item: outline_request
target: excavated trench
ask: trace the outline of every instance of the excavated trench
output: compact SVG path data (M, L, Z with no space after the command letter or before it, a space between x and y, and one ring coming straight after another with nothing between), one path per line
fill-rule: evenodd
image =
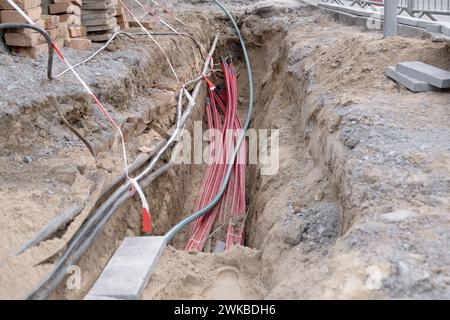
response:
M439 107L426 118L417 117L421 109L420 100L398 89L382 76L383 68L401 58L419 59L424 56L430 63L445 66L447 46L415 39L382 40L379 35L336 24L316 10L301 6L282 10L250 9L235 12L249 49L255 80L255 108L251 128L258 132L258 139L268 145L278 142L279 148L270 150L272 170L262 163L249 165L246 179L248 213L245 232L245 247L236 247L219 254L186 252L182 249L186 240L186 232L177 236L166 250L143 295L143 299L366 298L426 296L431 282L444 297L449 287L429 276L430 269L407 273L405 265L420 263L420 255L431 257L428 263L444 270L448 257L436 248L446 246L446 223L438 215L419 217L420 210L446 211L445 193L449 189L428 186L444 186L443 182L424 169L423 182L406 174L421 161L404 144L408 137L425 145L430 141L437 155L447 147L440 134L413 130L418 120L425 129L430 122L440 123L446 131L445 110ZM103 141L96 149L103 151L99 168L82 145L54 128L48 134L43 128L61 125L50 116L48 100L20 116L40 129L30 131L10 114L3 123L4 130L25 136L10 135L2 144L6 150L13 150L4 159L33 152L37 142L53 156L44 162L37 160L31 164L43 174L33 175L30 169L21 175L22 179L45 181L40 187L57 193L52 197L22 188L19 195L37 200L33 206L27 202L10 205L8 211L46 209L54 214L62 210L63 199L72 204L84 199L98 199L100 193L120 171L120 151L113 141L114 133L89 122L92 111L84 98L62 92L60 102L72 124L84 130L91 141ZM149 45L143 49L151 50L127 66L132 71L119 81L114 74L97 84L102 99L110 100L121 118L134 114L125 125L130 155L133 159L150 150L141 150L162 140L175 120L175 86L159 53ZM72 277L66 276L50 299L82 299L89 290L124 237L141 235L140 202L135 196L117 211L95 241L76 264L81 270L81 286L74 290L68 285ZM205 168L201 165L175 165L145 189L153 215L154 235L161 235L193 210ZM209 44L215 31L222 32L215 58L232 55L239 73L239 113L245 119L248 97L247 79L238 42L223 16L206 10L183 11L182 17L196 32L201 44ZM54 237L27 253L24 259L32 269L14 261L6 269L13 276L19 272L30 276L14 291L14 276L5 277L1 296L21 297L49 271L67 242L84 220L77 218ZM163 43L178 72L189 79L197 72L184 63L192 58L192 46L164 38ZM206 93L203 88L188 129L193 131L193 121L202 119ZM28 222L22 232L29 238L52 214ZM430 104L444 105L445 95L426 96ZM122 41L106 55L120 55L128 46ZM386 102L400 109L386 118ZM52 169L50 176L59 178L57 185L47 174L57 159L62 166ZM2 193L2 203L9 205L7 198L18 192L11 187L11 193ZM49 141L57 140L63 152L54 152ZM426 231L416 230L412 226L419 218ZM98 205L91 200L86 202L85 213ZM393 159L391 148L398 151L403 162ZM419 240L440 241L425 247ZM5 175L5 183L12 183L15 175ZM25 239L8 238L17 246ZM344 56L359 56L360 60L346 60ZM436 155L431 165L444 161ZM405 246L415 249L415 256L410 255ZM141 45L134 40L130 40L135 49ZM434 237L428 239L429 230L434 230ZM402 107L404 100L409 102L407 109Z
M289 248L305 242L307 254L323 251L339 236L341 225L341 211L338 192L332 189L325 168L314 165L313 151L323 151L323 141L311 139L317 129L317 109L304 105L308 84L308 71L297 65L301 61L293 61L281 16L275 19L273 15L290 13L294 19L299 16L292 10L279 12L239 13L238 19L247 42L255 79L255 108L251 128L257 132L264 131L267 136L257 136L260 143L265 139L272 157L273 170L267 175L261 175L263 164L249 164L247 175L247 203L248 213L245 234L245 247L233 249L221 254L187 253L182 250L186 240L186 230L176 237L165 254L144 295L144 299L173 298L264 298L274 286L272 273L278 268L278 261ZM143 130L135 123L124 125L130 155L139 155L139 147L157 143L174 122L174 100L169 73L162 68L164 61L159 57L160 63L139 62L131 71L132 77L109 84L107 93L101 96L116 106L126 105L125 113L135 109L149 126ZM72 280L69 274L50 297L50 299L80 299L85 296L124 237L141 235L140 203L135 196L116 212L93 243L76 264L81 270L81 288L74 290L67 284ZM193 210L205 167L201 165L182 165L171 168L144 190L150 203L155 235L161 235ZM120 162L118 145L114 141L114 132L105 133L105 128L98 129L88 119L89 107L83 98L63 97L62 102L66 117L73 126L84 129L92 141L106 141L94 146L95 151L108 154L101 157L102 169L112 173ZM239 112L244 121L248 102L248 81L239 43L223 16L217 15L207 18L203 13L185 13L188 21L198 19L222 33L215 56L217 61L223 56L232 56L239 73ZM38 263L37 267L49 270L59 257L58 253ZM67 225L45 243L62 239L76 224ZM203 119L203 108L196 108L187 128L192 131L193 121ZM37 107L48 123L48 100ZM213 33L198 31L204 43L209 43ZM154 100L149 110L138 109L137 105L149 100ZM279 149L270 150L272 141L276 137L279 130ZM203 88L197 106L204 106L206 93ZM78 165L76 173L92 165L91 160L82 159L90 164ZM90 193L98 197L99 188L89 185ZM64 178L72 174L63 169L55 171ZM41 130L39 140L53 139ZM118 47L111 50L120 52L126 45L120 41ZM174 58L176 49L172 47L169 57ZM302 194L296 194L299 184L302 184ZM87 202L86 207L95 208L96 204ZM77 142L77 149L85 148ZM311 14L308 10L303 10L307 16Z
M246 247L236 247L221 254L193 254L171 248L165 252L144 294L143 299L178 299L347 298L425 297L446 295L449 287L442 282L440 270L449 271L443 261L450 261L445 253L448 204L444 199L449 193L448 180L431 173L444 167L432 163L448 163L448 144L441 134L449 130L448 125L439 119L448 117L446 94L412 95L383 76L385 66L404 60L422 60L448 69L448 45L423 40L402 38L383 39L381 35L334 23L328 16L310 8L280 9L265 7L237 15L248 45L254 71L256 95L255 112L251 128L269 130L268 141L276 140L275 128L279 130L278 168L269 175L261 175L264 165L250 165L247 180L249 213L246 228ZM232 51L238 61L240 55L236 40L230 37L221 48L220 53L226 55ZM239 79L242 112L246 110L246 73L241 72ZM434 160L417 163L424 155L425 148L433 149ZM422 119L424 101L433 106L433 113ZM425 261L435 267L424 266Z
M152 218L154 222L155 235L162 235L172 226L193 211L206 165L184 165L175 166L144 190L147 195L157 195L149 198L151 207L154 214ZM256 102L255 103L254 119L251 125L252 130L268 129L269 153L278 151L271 150L270 139L271 129L279 129L272 126L266 112L274 105L272 97L281 89L278 84L285 53L279 49L275 50L274 44L282 41L285 35L276 30L265 32L263 36L249 37L249 52L254 69ZM141 222L139 218L140 202L135 199L126 204L116 213L98 239L77 264L83 271L83 290L68 290L65 281L51 298L78 299L84 296L104 267L106 263L125 235L140 235ZM245 251L237 253L238 266L245 259L251 257L251 274L260 269L260 253L250 248L259 246L253 240L258 209L265 206L265 200L258 199L262 181L260 165L248 165L247 184L247 192L248 222L245 231L245 248L237 249ZM217 61L224 56L232 57L239 74L239 111L242 121L246 118L248 101L248 81L238 39L228 30L221 36L215 56ZM226 290L223 293L221 288L209 288L213 292L217 291L218 299L223 294L236 294L234 283L236 272L234 268L229 269L226 262L220 267L221 263L213 262L215 268L220 269L218 279L224 279L223 285ZM169 250L171 254L185 255L183 248L187 239L186 229L173 240ZM264 285L257 280L248 294L241 298L262 298L265 291ZM188 127L192 134L193 128L192 122L203 119L203 108L197 108ZM223 16L210 21L211 25L223 24L222 33L225 28ZM197 104L204 107L206 93L203 89ZM197 254L211 261L216 261L215 254ZM272 70L268 72L266 66L271 64ZM186 258L180 256L180 261ZM205 122L202 127L205 131Z
M342 228L341 207L338 192L331 186L328 169L317 164L322 162L322 140L310 140L317 132L317 108L306 106L305 99L309 84L308 75L290 55L287 33L279 22L261 21L251 14L241 19L242 28L247 40L254 74L256 103L251 128L259 133L258 140L271 157L272 161L249 165L247 176L247 202L248 212L246 228L245 248L236 248L221 254L187 253L171 248L165 254L144 294L144 299L263 299L275 286L273 274L279 267L279 260L294 247L305 252L296 255L319 255L327 250L339 236ZM234 37L229 37L220 45L219 52L224 55L231 54L239 69L244 69L239 43ZM248 98L248 80L244 71L239 74L241 115L245 115ZM316 154L320 159L313 160L313 151L320 151ZM258 150L258 157L263 156L264 150ZM302 195L297 192L299 184L302 188Z
M301 222L311 228L302 234L316 237L309 242L317 244L309 250L323 250L338 237L340 226L340 209L334 197L327 193L327 182L322 171L316 168L312 180L304 184L309 191L300 197L294 196L284 181L299 182L301 178L293 168L306 166L311 160L307 138L299 131L298 124L305 122L304 117L309 118L306 127L313 131L314 116L307 111L300 111L304 106L306 80L302 73L285 73L288 67L288 52L285 41L286 33L279 24L265 25L252 19L252 15L243 15L243 30L247 40L255 78L255 110L251 128L258 132L260 144L266 140L272 168L267 175L261 175L266 164L252 164L248 166L247 183L247 225L245 231L245 248L237 248L221 254L188 253L181 251L186 241L186 230L176 237L164 257L159 268L164 270L166 280L183 287L171 290L170 286L160 291L159 269L144 295L144 299L163 298L264 298L270 285L270 280L265 273L271 273L272 267L267 268L267 263L276 265L277 256L273 254L263 263L262 257L267 251L263 250L263 243L274 241L292 246L300 243L298 222L291 221L294 211L300 209L299 198L312 202L319 202L319 207L325 214L316 221L314 217L306 217L307 222ZM175 167L159 178L145 191L150 199L156 235L162 234L182 218L192 212L198 193L205 166L201 165L182 165ZM65 281L51 298L77 299L84 296L120 242L124 235L139 235L140 221L139 217L140 203L136 199L129 201L116 213L98 239L77 264L83 271L82 290L68 290ZM216 55L217 60L223 56L232 56L239 73L239 110L242 120L246 116L248 101L248 83L239 42L233 34L228 31L221 36ZM185 271L169 264L192 259L195 271L200 265L207 270L200 280L183 274L184 279L177 284L177 275L171 273ZM286 237L274 240L268 231L278 221L283 221ZM226 30L223 17L211 20L211 25L223 25L222 30ZM199 108L192 119L197 120L202 119L203 111ZM197 104L203 107L205 91ZM276 210L272 217L267 217L267 210ZM210 282L206 289L199 290L206 282ZM275 130L279 130L279 139L275 138ZM314 206L305 210L317 211ZM320 228L320 236L314 235Z

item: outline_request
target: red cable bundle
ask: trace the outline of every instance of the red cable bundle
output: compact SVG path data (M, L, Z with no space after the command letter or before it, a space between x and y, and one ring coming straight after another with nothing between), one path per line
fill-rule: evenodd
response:
M229 158L237 143L237 139L242 133L242 124L238 114L238 95L237 76L233 64L223 61L222 67L225 78L225 89L219 93L208 79L209 88L208 92L209 98L209 103L206 107L207 124L210 130L210 136L209 165L202 183L199 201L196 206L195 211L199 210L208 204L216 195L223 181L229 162ZM245 141L241 147L226 190L222 198L218 203L209 213L198 219L191 226L189 239L186 246L186 250L202 251L203 250L212 228L216 222L221 225L228 224L224 248L228 249L235 244L242 245L246 212L245 191L245 166L246 145Z

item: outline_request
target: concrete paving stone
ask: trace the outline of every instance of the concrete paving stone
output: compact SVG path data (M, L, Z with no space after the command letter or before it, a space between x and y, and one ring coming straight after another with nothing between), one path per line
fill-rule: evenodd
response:
M397 18L397 22L401 24L403 24L411 26L418 26L419 19L411 17L402 16L398 16Z
M125 300L123 299L116 298L112 297L102 296L96 296L87 294L89 295L85 296L84 300Z
M355 15L370 17L376 13L374 10L368 10L360 8L350 7L344 7L340 5L335 4L321 3L318 5L320 6L334 10L336 10L348 13Z
M157 264L166 246L164 237L127 237L122 243L105 268L99 278L89 292L85 299L106 298L136 300L140 298L144 289L149 281L150 276Z
M441 31L444 35L449 36L450 36L450 23L446 22L439 22L439 23L441 26Z
M407 62L402 62L396 65L396 70L405 75L418 80L426 82L430 84L439 88L450 88L450 72L419 61L411 61Z
M401 84L410 90L414 92L421 92L434 90L432 86L426 82L415 79L405 75L397 71L395 66L388 66L387 68L386 66L385 74L390 78Z
M440 33L442 28L441 24L440 24L437 22L420 20L419 19L417 27L418 25L418 27L426 29L428 31L436 33Z

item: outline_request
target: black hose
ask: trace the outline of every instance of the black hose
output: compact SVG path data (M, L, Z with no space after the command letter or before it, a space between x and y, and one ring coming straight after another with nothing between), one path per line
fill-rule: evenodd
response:
M53 80L54 79L52 74L53 60L53 52L54 54L53 42L51 38L46 31L36 26L28 24L22 23L24 24L14 23L3 23L5 24L0 24L0 30L5 29L16 29L27 28L32 29L39 32L40 33L44 36L48 44L48 59L47 72L47 76L49 80Z

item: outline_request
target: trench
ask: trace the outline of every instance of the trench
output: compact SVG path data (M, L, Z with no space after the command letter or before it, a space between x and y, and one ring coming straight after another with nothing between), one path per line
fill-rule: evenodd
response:
M169 250L170 258L163 258L161 269L177 269L180 260L193 259L192 265L205 264L206 271L202 278L186 276L178 282L184 289L160 290L159 274L157 270L144 295L144 299L172 298L263 299L273 287L277 279L270 275L278 269L284 253L301 242L306 244L305 255L326 250L339 236L341 227L341 210L337 193L330 185L325 167L321 166L322 159L314 159L311 150L323 150L322 141L311 140L317 123L316 110L305 105L305 99L308 83L307 75L303 70L289 71L293 61L288 61L288 52L285 32L276 27L272 30L268 27L255 33L253 29L262 27L250 19L245 27L249 51L254 70L256 99L254 117L251 126L253 130L267 129L267 142L270 146L273 130L279 129L280 158L274 169L265 175L261 175L262 164L249 165L247 175L247 203L248 213L245 231L245 247L220 254L204 253L193 254L182 252L188 235L185 230L174 239ZM144 191L149 195L158 195L150 198L150 204L154 212L155 235L163 235L168 229L193 210L205 169L205 165L180 165L171 169L156 180ZM139 218L140 204L136 199L127 202L106 226L102 233L77 264L83 271L82 290L70 291L64 281L51 298L58 299L80 299L86 294L123 238L128 235L139 235L141 223ZM231 34L226 34L221 37L215 58L231 55L239 71L239 111L244 120L248 101L247 79L238 40ZM305 193L299 196L293 187L305 178L303 185ZM199 107L193 116L194 121L203 118L203 109ZM169 273L170 278L161 282L166 286L168 281L176 283L177 275ZM204 106L206 92L202 91L199 106ZM210 23L225 26L222 18ZM324 212L325 216L315 216L319 212ZM164 259L171 262L166 266ZM300 166L308 169L297 170ZM192 132L192 124L187 128Z
M317 123L320 104L307 102L306 97L310 80L298 61L290 61L288 34L278 27L264 27L250 19L243 23L255 78L255 111L251 128L257 131L264 130L268 135L258 139L267 139L268 153L275 152L271 144L277 135L274 130L279 129L279 158L274 159L275 168L268 169L265 163L249 165L247 175L247 200L248 214L245 232L245 248L236 248L220 254L202 253L187 253L180 250L183 246L176 246L168 249L144 293L143 299L264 299L277 286L279 277L285 277L286 265L296 268L288 260L294 255L300 258L320 259L336 241L345 229L344 222L353 218L343 216L338 180L334 180L325 160L323 142L327 139ZM229 55L230 50L239 70L243 68L238 42L232 37L226 37L219 48L220 54ZM239 77L240 89L240 111L245 115L248 92L246 88L247 81L245 72L241 72ZM198 171L192 181L199 181L202 172ZM185 237L180 235L180 243L184 243ZM320 139L312 138L319 134Z
M275 162L275 171L263 176L261 163L249 165L246 179L248 216L245 231L245 245L220 254L200 253L188 253L182 250L186 240L186 229L173 240L144 293L143 299L162 299L167 298L264 299L278 283L278 278L286 271L287 257L291 257L293 250L301 250L295 255L301 258L319 259L351 223L352 217L343 216L342 199L339 187L339 173L333 172L333 159L324 159L329 138L337 138L319 125L320 99L306 99L312 82L300 59L293 59L287 32L279 23L274 25L257 20L253 14L239 14L239 23L246 39L254 71L255 85L255 110L251 128L255 130L267 130L269 144L275 137L274 129L279 129L279 158ZM82 272L81 289L73 290L67 286L68 276L62 281L50 299L83 299L125 236L141 236L140 203L136 196L121 207L106 225L100 235L77 263ZM193 210L205 168L201 165L177 165L166 172L145 189L153 215L154 235L162 235ZM248 99L247 79L238 42L222 17L205 18L202 14L203 21L222 32L215 60L231 54L239 72L239 111L244 121ZM130 90L141 99L152 99L156 95L146 93L144 87L154 85L160 75L167 79L162 63L144 70L137 66L131 79L114 84L114 103L120 105L132 99L126 92ZM174 122L174 107L164 106L162 111L152 118L152 132L165 133ZM66 114L73 125L83 127L86 103L76 98L66 98L65 105L78 104ZM145 139L155 137L147 132L137 134L129 140L135 155ZM203 88L192 119L202 120L206 92ZM39 267L50 267L57 256L41 262ZM103 135L102 131L87 129L95 137ZM203 40L212 38L212 33L200 33ZM299 14L311 15L310 11L304 10L300 13L291 12L295 17ZM71 226L67 226L55 238L60 238ZM131 83L136 80L141 80L138 88ZM37 108L47 110L45 103ZM187 127L192 132L192 120ZM197 13L190 13L195 19Z
M291 3L287 8L251 7L234 11L247 43L255 77L255 112L250 128L267 132L267 145L279 139L279 151L274 170L264 175L265 164L248 164L246 187L248 213L245 231L245 244L217 254L185 252L186 230L178 235L167 248L144 291L142 299L187 299L410 298L448 297L448 243L448 91L410 94L384 76L384 67L403 61L419 60L445 69L449 69L448 44L421 39L395 37L384 40L381 34L335 23L325 13L305 5L295 6ZM99 120L81 91L66 78L57 91L62 110L72 125L80 129L102 154L102 168L98 167L82 144L62 129L61 123L54 115L48 99L36 93L50 91L50 84L40 81L40 71L23 61L5 55L6 64L15 64L17 75L28 70L33 79L17 79L15 100L7 94L0 103L0 160L2 164L0 245L0 297L21 298L47 273L85 217L75 219L38 246L12 261L3 258L66 207L88 199L97 199L102 188L120 173L120 152L113 143L114 132L90 119ZM85 69L86 74L106 72L104 76L90 80L102 99L108 100L119 118L134 115L126 127L130 157L135 158L141 153L140 148L159 141L174 123L174 86L160 53L151 45L142 46L135 40L119 40L102 58ZM140 203L135 196L119 209L76 265L82 270L81 288L69 289L67 275L50 299L82 299L92 286L125 236L141 236ZM201 165L178 165L165 172L145 190L153 213L154 235L162 235L193 210L205 168ZM187 9L182 16L206 47L217 30L222 34L214 60L231 55L239 71L239 112L244 118L247 104L246 78L238 42L223 16L206 8ZM160 39L177 69L185 78L197 74L184 63L192 58L192 46L173 39ZM188 128L192 133L194 120L203 120L206 91L202 92ZM139 118L145 119L145 129L133 122ZM86 213L97 204L86 201Z

